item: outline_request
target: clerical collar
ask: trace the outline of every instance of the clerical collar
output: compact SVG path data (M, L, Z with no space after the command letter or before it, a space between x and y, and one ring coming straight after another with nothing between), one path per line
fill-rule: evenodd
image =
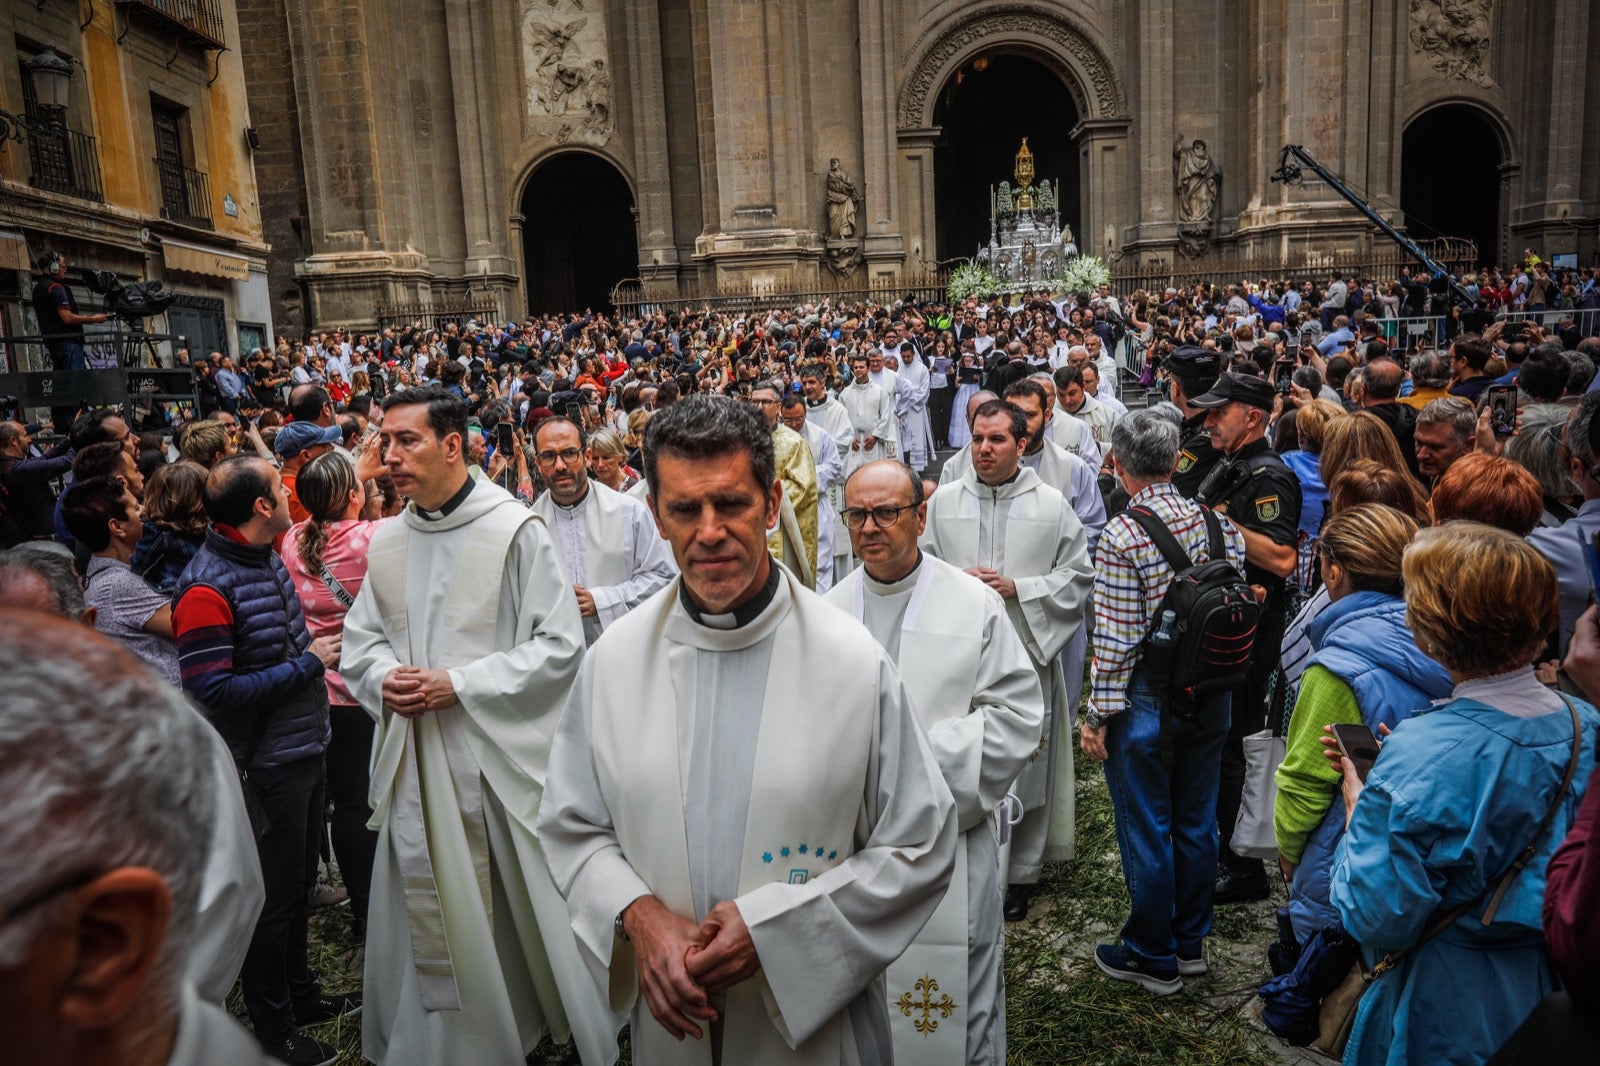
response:
M868 590L879 595L894 595L908 590L914 586L919 576L923 555L919 548L914 566L899 579L891 582L882 582L875 578L863 567L863 574Z
M462 487L448 500L436 510L430 511L413 504L414 509L421 518L428 521L439 521L448 516L460 506L474 487L474 479L469 475Z
M807 397L805 401L808 407L817 408L826 404L827 399L826 397L821 400L812 400Z
M568 512L574 511L583 506L587 499L590 493L590 487L586 481L584 492L575 500L569 504L562 504L552 498L558 508Z
M762 587L748 600L727 613L717 614L704 613L694 604L688 593L686 583L680 580L679 591L680 603L688 614L696 623L713 629L730 630L742 628L757 618L771 604L782 578L777 564L769 564L769 575Z
M980 478L978 480L980 484L994 489L1014 483L1020 475L1023 469L1022 465L1019 463L1017 470L1009 477L1000 482L993 483L985 482Z

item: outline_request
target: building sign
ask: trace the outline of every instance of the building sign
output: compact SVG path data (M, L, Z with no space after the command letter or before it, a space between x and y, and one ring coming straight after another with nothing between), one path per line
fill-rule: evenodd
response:
M250 276L248 260L244 257L197 245L188 244L164 238L162 244L164 258L167 269L223 278L238 281L248 281Z

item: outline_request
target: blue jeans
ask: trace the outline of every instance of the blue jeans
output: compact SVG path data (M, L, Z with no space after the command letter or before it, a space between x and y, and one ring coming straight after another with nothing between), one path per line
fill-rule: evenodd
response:
M1139 958L1161 968L1174 967L1177 952L1193 957L1211 930L1218 849L1216 809L1223 743L1229 729L1231 693L1216 693L1203 700L1191 718L1171 718L1173 767L1162 766L1160 743L1161 720L1168 701L1149 684L1143 670L1136 669L1129 684L1126 708L1107 722L1105 771L1111 795L1123 871L1132 901L1131 913L1121 932L1124 944Z
M65 340L46 340L46 349L51 358L55 371L80 371L88 369L84 342L74 339Z

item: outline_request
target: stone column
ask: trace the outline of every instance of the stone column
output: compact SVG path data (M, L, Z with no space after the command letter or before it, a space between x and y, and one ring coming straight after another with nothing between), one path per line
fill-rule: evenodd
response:
M666 271L675 278L678 258L673 239L674 225L668 156L667 119L664 92L660 11L657 0L637 0L624 6L619 38L613 46L612 54L628 56L630 103L632 123L637 219L637 238L641 277ZM612 70L618 66L608 57Z
M906 273L914 275L927 271L938 260L936 219L934 147L943 130L938 127L900 129L897 133L899 201L904 207L901 223L904 234L902 240L908 251L904 258ZM869 265L869 277L881 276L891 264L880 258L877 269ZM868 216L874 214L869 201Z
M1136 210L1128 210L1125 195L1132 165L1131 154L1130 121L1126 119L1091 119L1079 123L1071 134L1078 148L1080 164L1079 172L1082 232L1074 235L1080 253L1106 259L1121 248L1122 241L1122 225L1136 217Z
M867 196L860 222L863 239L863 254L869 279L894 276L901 268L919 269L907 260L907 249L918 243L915 237L900 232L921 225L921 258L930 263L938 257L934 248L932 151L929 141L925 159L909 168L925 170L925 176L915 184L925 198L924 214L919 218L917 206L908 198L906 143L906 130L899 133L900 160L891 174L891 154L896 147L893 132L897 100L897 56L899 52L898 5L890 0L858 0L859 73L861 85L863 173Z

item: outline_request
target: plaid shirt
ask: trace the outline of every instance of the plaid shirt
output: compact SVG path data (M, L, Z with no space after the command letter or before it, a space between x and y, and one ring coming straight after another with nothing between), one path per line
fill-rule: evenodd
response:
M1138 649L1175 573L1151 539L1133 519L1121 513L1108 522L1097 549L1094 600L1094 651L1091 703L1103 716L1118 713L1125 708L1127 687L1137 661ZM1208 560L1208 536L1200 505L1182 496L1168 481L1143 489L1130 500L1129 508L1145 508L1168 528L1193 561ZM1227 517L1219 515L1229 561L1242 572L1245 548L1243 536Z

